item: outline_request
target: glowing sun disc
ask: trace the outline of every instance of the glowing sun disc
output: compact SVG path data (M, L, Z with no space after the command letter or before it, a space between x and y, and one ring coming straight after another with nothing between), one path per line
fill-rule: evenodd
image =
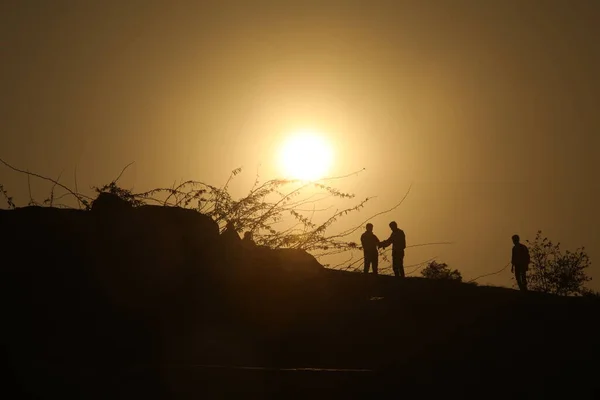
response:
M286 178L293 179L307 180L308 181L317 180L326 176L333 162L333 153L329 144L322 136L310 131L303 131L290 136L285 142L279 152L280 160L280 165Z

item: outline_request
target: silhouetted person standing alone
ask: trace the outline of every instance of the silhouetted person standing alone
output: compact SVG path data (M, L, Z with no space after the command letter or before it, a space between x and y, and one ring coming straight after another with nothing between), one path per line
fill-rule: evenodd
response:
M520 243L520 239L518 235L513 235L512 238L513 243L511 263L512 263L511 272L514 272L515 276L519 289L523 291L527 291L527 285L526 274L530 261L530 257L528 247Z
M405 277L403 262L405 252L404 251L406 247L406 240L404 231L398 228L397 223L393 221L389 223L389 227L391 228L392 232L388 239L380 243L380 247L384 248L389 246L391 244L393 245L392 250L392 265L395 276L403 278Z
M366 230L361 236L361 244L363 248L364 258L364 274L368 273L370 266L372 266L373 272L376 276L378 273L378 246L380 242L376 235L374 235L373 230L373 224L369 223L365 226Z

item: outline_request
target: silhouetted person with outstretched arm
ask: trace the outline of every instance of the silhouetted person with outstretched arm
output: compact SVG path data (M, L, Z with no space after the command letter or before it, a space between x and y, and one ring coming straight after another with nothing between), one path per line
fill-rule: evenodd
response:
M530 261L530 257L528 248L524 244L520 243L520 237L517 235L513 235L512 238L513 243L511 263L512 264L511 271L515 274L515 278L517 282L519 289L523 291L527 291L527 283L526 274Z
M369 223L365 226L366 230L361 236L361 244L363 248L364 260L364 272L366 275L369 271L370 266L372 266L373 274L378 275L378 246L380 242L376 235L373 232L373 224Z
M405 277L403 262L404 258L404 251L406 247L406 240L404 231L398 228L396 221L389 222L389 226L392 231L390 237L386 240L380 243L380 248L385 248L389 246L389 245L393 245L392 250L392 265L395 276L403 278Z

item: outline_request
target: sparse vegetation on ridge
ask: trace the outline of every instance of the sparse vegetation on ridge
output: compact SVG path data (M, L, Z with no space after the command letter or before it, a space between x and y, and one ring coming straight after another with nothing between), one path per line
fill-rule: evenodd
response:
M67 197L75 199L78 208L87 210L91 209L93 200L102 193L112 194L133 207L151 204L191 209L211 217L222 229L227 222L232 222L238 231L250 231L257 245L273 248L293 248L307 251L320 260L336 254L351 253L349 258L334 265L324 264L331 268L352 271L360 271L362 262L361 246L349 238L374 217L392 212L402 204L410 192L410 186L402 199L390 209L379 212L364 219L361 223L344 230L333 233L337 221L350 214L360 212L373 197L368 197L348 205L341 209L319 206L324 202L331 199L344 201L355 199L355 195L340 190L331 183L359 174L362 170L344 176L324 178L316 181L274 179L261 182L258 173L251 188L246 195L235 200L229 192L229 185L242 171L241 167L234 169L225 183L221 187L190 179L170 188L157 188L141 192L134 192L119 186L119 180L132 164L125 166L114 180L105 185L92 187L93 195L79 193L76 180L74 190L61 183L60 178L54 179L15 167L0 158L0 163L12 170L27 176L30 193L29 205L56 207L70 207L60 202ZM528 278L532 290L565 296L572 295L590 295L591 291L584 284L592 279L585 273L591 262L584 248L562 252L559 243L555 244L541 235L540 230L532 242L528 241L531 253L531 263ZM435 257L406 267L408 277L421 269L421 276L431 279L446 279L462 281L462 274L456 269L450 270L446 264L436 261ZM40 203L31 197L31 177L52 183L49 196ZM0 183L0 193L10 210L18 206L4 186ZM443 245L451 242L434 242L411 245L407 248L427 245ZM381 251L382 260L389 263L389 249ZM383 266L381 270L386 272L387 267ZM57 193L57 189L61 189L64 193ZM278 228L286 223L288 227Z

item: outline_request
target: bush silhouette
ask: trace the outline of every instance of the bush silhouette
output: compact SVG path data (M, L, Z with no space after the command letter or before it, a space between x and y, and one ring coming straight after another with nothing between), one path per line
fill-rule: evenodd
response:
M29 182L32 177L52 185L49 196L41 202L36 201L29 191L29 205L85 210L110 211L124 210L150 205L189 209L209 217L216 222L221 232L229 221L237 232L248 232L256 245L273 249L294 249L307 251L326 267L347 270L355 270L358 263L362 262L362 257L352 262L355 254L363 249L350 238L373 218L390 213L402 205L411 190L412 184L401 199L390 208L368 216L359 223L335 230L336 223L345 216L359 212L373 197L355 199L355 194L342 191L334 187L334 183L361 173L364 169L345 175L310 181L283 179L260 180L258 174L250 190L240 198L234 198L229 191L230 184L242 171L241 167L234 169L224 185L217 186L200 181L189 180L170 187L160 187L145 191L138 192L122 187L119 181L131 163L124 167L116 178L102 186L92 186L92 194L78 191L76 173L74 189L54 179L16 167L0 158L0 164L15 172L25 175ZM16 203L1 184L0 187L0 203L6 203L9 209L17 208ZM327 257L350 252L351 258L333 265L326 262ZM431 242L408 246L447 245L451 242ZM387 249L380 254L387 261ZM326 201L334 201L335 205L327 206Z
M581 247L572 252L568 250L563 252L560 248L560 243L555 244L550 240L542 235L542 230L537 232L535 239L531 242L527 240L529 247L531 259L531 263L529 267L528 280L529 287L533 290L548 293L564 296L575 295L581 295L588 294L584 284L592 279L586 274L586 270L591 264L588 254L585 252L585 248Z
M356 248L356 244L344 239L360 227L359 225L337 234L328 234L329 229L343 216L361 210L371 198L363 199L327 215L323 214L328 209L319 209L315 207L319 201L335 198L341 200L353 199L355 194L343 192L327 184L333 180L342 179L347 176L329 178L308 182L297 180L274 179L261 182L257 179L247 194L239 199L234 199L229 192L229 183L243 171L240 167L232 171L230 176L223 186L219 187L198 181L186 181L172 188L157 188L145 192L135 193L119 186L117 181L123 172L114 180L108 184L94 189L99 196L107 194L123 203L136 207L146 204L154 204L191 209L210 217L218 224L222 231L228 222L238 231L250 232L256 245L272 248L294 248L312 252L317 257L344 252ZM292 223L290 227L281 229L278 224L287 220ZM316 213L320 213L321 221L316 223Z
M421 271L421 275L426 278L430 279L447 280L451 280L455 281L462 282L462 275L457 269L451 270L446 263L439 263L433 260L430 264Z
M261 181L257 175L253 185L244 197L234 199L229 190L230 184L242 171L241 167L234 169L224 185L217 186L200 181L188 180L172 187L161 187L141 192L135 192L120 185L119 181L130 165L125 166L116 178L107 184L92 187L93 193L89 194L79 192L75 181L75 188L71 189L57 180L14 167L0 158L0 163L13 171L27 175L28 182L31 177L51 183L50 196L39 204L30 196L29 205L34 205L65 208L73 208L73 199L78 208L88 211L93 209L113 211L152 205L189 209L209 217L218 224L220 232L229 221L238 232L250 232L256 245L276 249L295 249L307 251L318 258L358 250L357 244L349 239L362 226L363 222L332 234L332 228L341 218L361 210L372 197L355 200L355 194L342 191L332 185L334 181L339 181L362 172L362 170L342 176L324 178L314 181L275 179ZM12 209L16 208L15 201L0 184L0 198ZM335 210L321 205L327 200L335 200L341 207ZM404 199L391 209L375 214L379 215L390 212L402 203ZM65 192L57 194L55 190Z

